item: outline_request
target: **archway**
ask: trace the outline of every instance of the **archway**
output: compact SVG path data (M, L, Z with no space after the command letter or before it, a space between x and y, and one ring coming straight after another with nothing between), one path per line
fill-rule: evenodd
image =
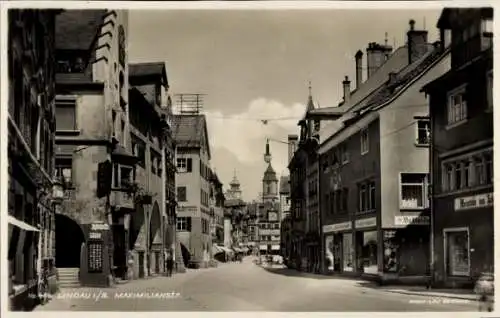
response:
M152 247L155 242L155 241L159 241L161 245L161 240L155 240L157 235L161 234L159 230L161 229L161 218L160 209L158 204L156 200L153 205L152 212L151 212L149 229L150 229L149 237L150 243L149 241L149 246Z
M132 250L135 248L135 244L139 235L141 229L144 224L144 210L143 205L140 204L136 206L135 212L131 213L130 221L129 234L129 249Z
M56 258L56 268L80 268L80 260L81 246L85 241L84 234L79 224L69 217L61 214L56 214L55 218Z
M190 253L188 249L183 245L185 244L180 243L182 256L185 268L186 267L187 267L189 263L190 259Z

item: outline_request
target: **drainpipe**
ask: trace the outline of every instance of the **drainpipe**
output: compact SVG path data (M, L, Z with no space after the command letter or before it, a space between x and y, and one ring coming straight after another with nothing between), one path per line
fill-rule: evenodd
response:
M429 271L430 277L429 288L431 288L434 283L434 265L435 261L434 238L434 199L433 201L434 193L434 188L435 184L434 180L433 157L434 148L433 144L434 140L433 136L434 134L434 127L433 120L430 120L430 124L431 128L429 144L429 173L430 191L428 191L430 216L430 258Z

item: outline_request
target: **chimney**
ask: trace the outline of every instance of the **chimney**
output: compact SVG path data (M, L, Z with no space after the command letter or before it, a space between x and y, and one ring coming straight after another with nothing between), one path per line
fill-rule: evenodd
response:
M348 78L348 76L345 76L345 80L342 82L343 86L343 93L344 103L346 103L349 101L350 97L350 81Z
M385 63L389 55L392 51L392 47L387 45L382 45L375 42L370 42L366 51L367 51L367 76L369 79L381 65Z
M356 89L358 89L361 85L363 81L362 76L362 62L363 52L360 50L359 49L355 55L356 73Z
M424 30L415 30L415 20L409 20L410 29L407 33L407 38L408 54L409 64L413 63L427 53L428 49L427 36L428 32Z
M289 164L292 159L294 154L297 149L298 139L298 135L291 134L293 135L288 135L288 162Z

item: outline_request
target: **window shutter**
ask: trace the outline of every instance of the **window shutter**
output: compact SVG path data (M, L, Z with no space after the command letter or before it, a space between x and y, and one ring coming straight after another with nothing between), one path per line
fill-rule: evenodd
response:
M189 232L191 232L191 217L187 217L186 220L186 230Z
M187 158L187 172L192 172L192 158Z

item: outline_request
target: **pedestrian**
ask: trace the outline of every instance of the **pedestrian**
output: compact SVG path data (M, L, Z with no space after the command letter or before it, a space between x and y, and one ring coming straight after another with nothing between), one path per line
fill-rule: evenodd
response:
M167 274L168 276L172 276L172 272L174 263L173 256L173 252L171 251L170 250L167 254Z
M493 312L493 300L494 290L493 273L482 273L479 278L476 282L475 286L474 291L478 296L479 306L479 311L484 311Z

